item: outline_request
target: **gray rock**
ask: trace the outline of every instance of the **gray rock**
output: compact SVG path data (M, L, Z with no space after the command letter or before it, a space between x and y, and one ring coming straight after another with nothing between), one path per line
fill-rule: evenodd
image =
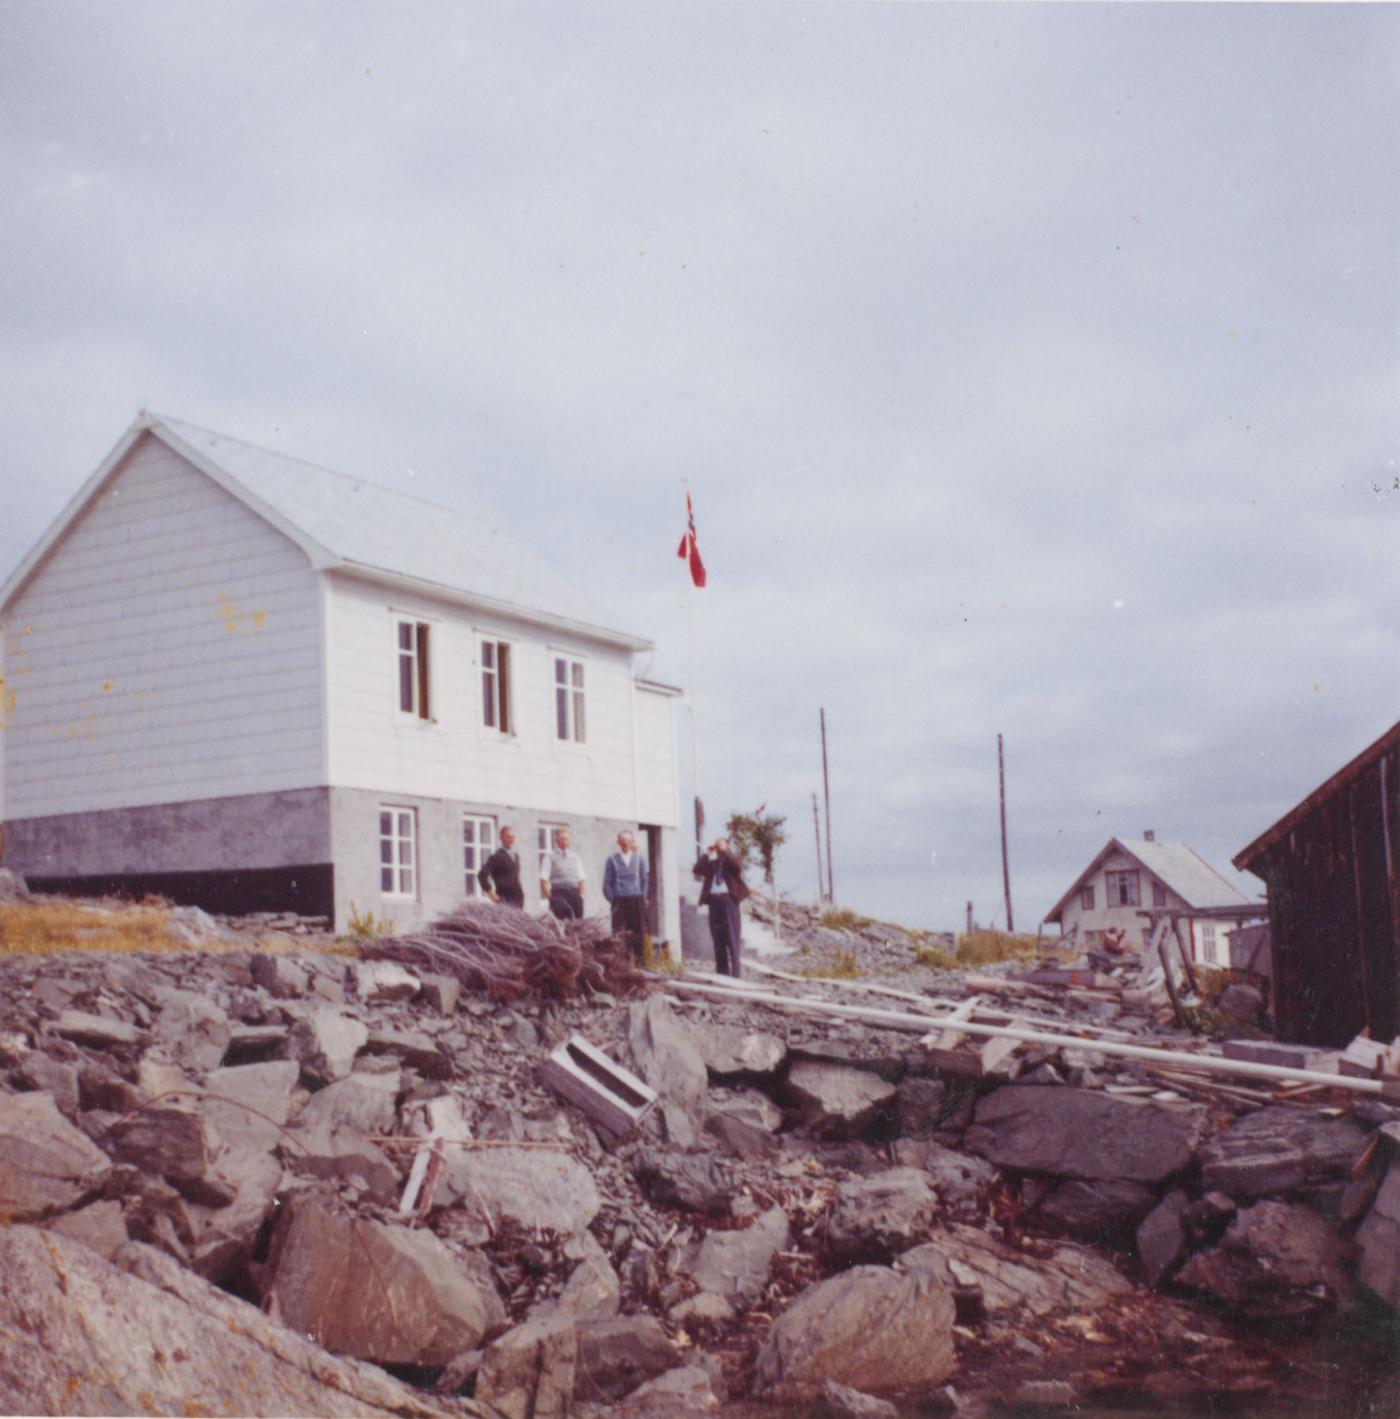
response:
M82 1243L108 1260L130 1240L120 1202L113 1200L96 1201L75 1211L59 1214L44 1224L45 1229Z
M274 1232L264 1282L263 1303L271 1316L333 1351L384 1364L443 1365L462 1352L476 1346L506 1318L499 1297L472 1282L455 1256L433 1233L343 1217L314 1200L298 1200L285 1207Z
M953 1340L954 1304L951 1289L930 1269L901 1274L886 1267L858 1266L805 1289L773 1324L758 1353L754 1367L754 1392L781 1399L811 1399L827 1380L865 1391L934 1386L946 1379L955 1366Z
M271 1153L238 1149L226 1154L218 1164L221 1179L226 1181L232 1198L226 1205L215 1207L192 1205L187 1209L191 1234L186 1248L190 1266L199 1274L219 1285L233 1279L249 1256L269 1214L283 1180L283 1167Z
M206 1079L202 1110L230 1147L268 1151L278 1146L289 1118L298 1077L298 1065L291 1060L283 1060L221 1068L210 1073Z
M109 1145L115 1158L162 1177L177 1185L201 1182L209 1171L213 1157L222 1148L222 1142L209 1120L181 1099L151 1105L117 1122L109 1132Z
M1240 1315L1254 1319L1312 1319L1350 1300L1352 1288L1347 1264L1355 1249L1342 1232L1309 1208L1265 1200L1239 1212L1219 1246L1191 1257L1177 1272L1176 1284L1211 1295L1229 1304Z
M1217 1002L1218 1009L1225 1014L1241 1020L1256 1022L1263 1017L1265 1010L1265 998L1257 988L1241 983L1233 983L1222 992Z
M924 1139L943 1127L945 1119L952 1110L954 1097L945 1080L921 1077L911 1077L900 1081L896 1089L895 1109L900 1135L905 1138Z
M370 1054L390 1057L413 1069L427 1079L446 1079L451 1077L452 1067L450 1058L440 1050L436 1042L424 1032L415 1030L379 1029L370 1032L366 1050Z
M294 1131L299 1135L323 1130L349 1132L362 1136L387 1133L394 1123L396 1115L396 1099L401 1080L397 1070L386 1074L358 1073L332 1084L312 1095L293 1122Z
M1138 1224L1154 1206L1154 1192L1140 1183L1114 1180L1085 1181L1072 1179L1061 1183L1034 1209L1033 1218L1038 1225L1055 1233L1094 1243L1120 1244L1134 1233Z
M112 1167L108 1156L60 1114L50 1095L40 1093L0 1095L0 1206L9 1222L31 1222L72 1206L105 1179Z
M787 1055L787 1044L774 1034L721 1024L707 1024L694 1032L695 1041L709 1074L721 1077L727 1077L745 1074L772 1075L780 1068Z
M367 1004L379 1005L414 999L421 989L421 981L417 976L396 963L388 961L358 961L353 964L352 970L357 995Z
M552 1309L575 1320L607 1319L616 1316L620 1310L621 1290L618 1275L607 1255L588 1231L581 1235L587 1253L570 1274Z
M309 975L306 969L286 956L280 954L259 952L250 957L250 972L255 983L276 999L291 999L305 996L309 982Z
M59 1061L40 1051L34 1051L26 1055L15 1071L15 1079L30 1088L49 1094L60 1112L71 1121L76 1119L80 1105L79 1072L73 1065Z
M827 1380L821 1387L819 1398L823 1413L834 1419L899 1419L899 1412L894 1404L853 1388Z
M689 1274L702 1291L721 1296L736 1309L748 1306L758 1299L767 1283L773 1256L787 1246L790 1234L787 1216L781 1207L773 1207L761 1215L745 1230L712 1230L702 1241Z
M566 1153L546 1149L500 1148L487 1150L453 1149L447 1153L435 1200L439 1207L461 1202L465 1210L479 1217L485 1208L485 1223L493 1229L504 1221L533 1232L536 1228L571 1236L584 1230L601 1209L601 1198L590 1170Z
M632 1392L641 1384L679 1365L681 1354L654 1316L638 1315L579 1323L575 1399L589 1401L603 1401L617 1399Z
M720 1404L712 1375L703 1365L691 1364L669 1371L641 1385L613 1407L613 1411L622 1416L639 1419L696 1419L716 1413Z
M534 1317L506 1332L485 1349L477 1377L475 1395L478 1401L491 1405L508 1419L563 1419L570 1413L576 1377L577 1337L573 1322L564 1316Z
M1137 1100L1069 1087L1012 1085L995 1091L978 1102L974 1123L963 1137L966 1148L1003 1167L1075 1178L1157 1183L1187 1168L1206 1122L1206 1112L1201 1106Z
M740 1087L731 1089L714 1088L709 1091L708 1101L715 1114L735 1118L765 1132L774 1133L782 1127L783 1112L767 1095L758 1089Z
M723 1160L716 1153L686 1154L644 1148L633 1157L632 1170L643 1192L656 1204L719 1217L728 1213L736 1188L734 1179Z
M1367 1142L1367 1131L1347 1117L1330 1118L1288 1106L1273 1106L1251 1112L1203 1144L1199 1153L1202 1187L1238 1197L1254 1197L1345 1178Z
M1179 1190L1174 1190L1165 1196L1138 1226L1136 1234L1137 1255L1148 1287L1157 1288L1188 1249L1184 1217L1189 1204L1188 1195Z
M51 1027L53 1033L63 1038L98 1049L120 1049L142 1045L145 1037L139 1029L122 1021L76 1010L65 1009Z
M420 973L421 981L421 1002L441 1016L450 1016L456 1013L461 993L461 984L459 980L451 976L429 973Z
M867 1071L843 1065L798 1059L791 1067L785 1081L785 1094L797 1111L802 1124L818 1136L831 1139L860 1138L876 1130L893 1131L896 1086Z
M841 1262L886 1260L924 1240L938 1209L938 1194L927 1174L916 1168L898 1167L872 1176L848 1180L839 1185L828 1223L827 1242L834 1257Z
M896 1165L922 1168L928 1175L944 1207L961 1211L977 1209L983 1192L996 1180L997 1171L983 1159L954 1150L931 1140L901 1139L895 1142L892 1151Z
M369 1029L362 1021L332 1007L322 1007L297 1020L288 1033L288 1048L291 1055L311 1079L327 1084L346 1078L351 1072L357 1055L369 1039Z
M232 1027L225 1013L204 996L183 990L169 990L162 993L162 1007L155 1029L155 1037L174 1063L187 1070L202 1072L218 1068L231 1041Z
M1356 1233L1355 1240L1361 1253L1356 1276L1362 1284L1394 1310L1400 1310L1400 1159L1391 1162L1372 1207Z
M379 1419L448 1419L463 1409L446 1410L372 1366L338 1359L149 1248L128 1243L111 1263L78 1241L25 1226L0 1229L0 1410L9 1414L182 1414L194 1400L209 1413L375 1416Z
M708 1072L692 1031L671 1008L665 998L658 994L630 1004L627 1013L627 1036L637 1074L660 1095L660 1109L668 1141L686 1148L695 1145L697 1134L696 1113L708 1086Z
M722 1112L713 1114L705 1121L705 1132L716 1139L730 1154L738 1158L755 1161L774 1158L782 1152L782 1145L771 1133L755 1126L734 1114Z

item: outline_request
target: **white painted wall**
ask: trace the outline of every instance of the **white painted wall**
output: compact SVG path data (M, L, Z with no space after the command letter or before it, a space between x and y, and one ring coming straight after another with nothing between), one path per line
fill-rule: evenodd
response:
M1061 923L1062 931L1067 934L1078 924L1081 942L1086 941L1087 933L1119 928L1125 932L1125 942L1138 948L1146 944L1147 922L1139 913L1139 909L1154 909L1153 883L1158 880L1135 860L1122 853L1113 852L1082 882L1078 884L1064 908ZM1108 907L1107 873L1112 872L1137 870L1139 874L1139 907ZM1169 888L1165 888L1165 907L1180 911L1188 910L1185 900ZM1086 910L1081 904L1081 888L1092 885L1094 892L1094 907Z
M563 818L574 815L674 825L677 812L673 745L665 744L667 722L651 702L655 694L633 696L631 653L499 615L480 614L417 592L405 592L333 573L325 577L326 654L329 695L327 780L333 787L516 806ZM399 712L395 621L399 615L430 624L431 720L425 721ZM504 735L483 725L479 641L483 635L511 643L513 734ZM555 733L553 654L556 650L580 658L586 663L586 743L560 742ZM633 750L633 709L638 710L638 733L645 736L648 788L643 796Z
M322 781L321 678L317 576L300 549L149 434L143 437L16 599L4 625L4 818L13 819L315 786Z

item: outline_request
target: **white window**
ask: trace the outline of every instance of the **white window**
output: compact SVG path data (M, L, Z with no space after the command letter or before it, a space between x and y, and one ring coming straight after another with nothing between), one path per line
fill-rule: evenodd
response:
M511 665L510 646L506 641L483 639L480 644L483 725L507 735L515 732L511 707Z
M384 896L399 897L414 897L416 893L416 809L387 806L379 810L379 828L381 875L381 890Z
M462 822L462 840L465 894L470 898L483 895L477 875L496 845L496 826L494 818L468 814L464 814Z
M567 826L563 824L541 823L537 831L537 841L540 865L540 877L546 880L549 875L547 855L558 847L558 833Z
M431 699L429 689L429 627L427 623L396 617L397 668L398 676L398 706L401 713L425 720L431 719Z
M1218 959L1217 950L1216 928L1214 923L1203 923L1201 928L1202 940L1202 954L1205 961L1211 964L1216 964Z
M582 743L586 739L584 662L565 656L555 655L554 663L556 735L558 739Z
M1135 870L1129 871L1110 871L1106 873L1108 907L1137 907L1139 903L1139 873Z

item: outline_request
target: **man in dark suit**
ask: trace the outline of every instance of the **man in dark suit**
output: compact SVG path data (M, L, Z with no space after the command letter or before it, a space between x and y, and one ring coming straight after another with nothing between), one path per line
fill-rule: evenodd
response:
M478 882L493 902L501 902L520 909L524 908L524 894L520 879L520 855L514 850L515 836L513 828L507 826L501 829L499 848L489 856L477 875Z
M743 879L741 865L730 849L728 838L720 837L697 861L693 873L702 883L698 904L709 907L709 923L717 973L739 977L741 973L741 925L740 904L750 893Z

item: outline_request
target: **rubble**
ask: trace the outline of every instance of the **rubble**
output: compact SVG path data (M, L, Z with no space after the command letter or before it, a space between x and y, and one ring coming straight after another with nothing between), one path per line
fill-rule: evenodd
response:
M212 1395L229 1382L218 1328L243 1315L244 1363L278 1353L289 1398L253 1391L257 1412L452 1412L690 1414L763 1397L872 1413L889 1400L933 1406L950 1378L966 1403L1051 1404L1135 1391L1198 1395L1307 1382L1306 1360L1246 1329L1251 1320L1346 1326L1359 1297L1399 1310L1400 1110L1306 1058L1298 1087L1207 1072L1225 1059L1151 1007L1102 1022L1098 995L1144 988L1128 964L1101 970L1117 987L1042 986L995 967L971 975L916 966L917 936L874 926L836 935L871 972L855 980L770 976L761 991L706 995L691 978L644 980L600 936L584 947L546 923L500 977L449 935L374 959L249 942L218 921L209 951L0 958L0 1197L13 1241L37 1224L102 1325L134 1345L114 1310L139 1281L132 1309L154 1333L197 1336ZM552 1087L542 1063L569 1045L646 1103L613 1116ZM0 1358L0 1395L16 1413L51 1395L43 1357ZM100 1394L111 1407L139 1408L126 1384L173 1405L173 1381L152 1382L133 1351ZM860 1008L839 1017L805 1008L812 1001ZM417 1390L355 1360L390 1366ZM314 1388L334 1374L335 1399Z

